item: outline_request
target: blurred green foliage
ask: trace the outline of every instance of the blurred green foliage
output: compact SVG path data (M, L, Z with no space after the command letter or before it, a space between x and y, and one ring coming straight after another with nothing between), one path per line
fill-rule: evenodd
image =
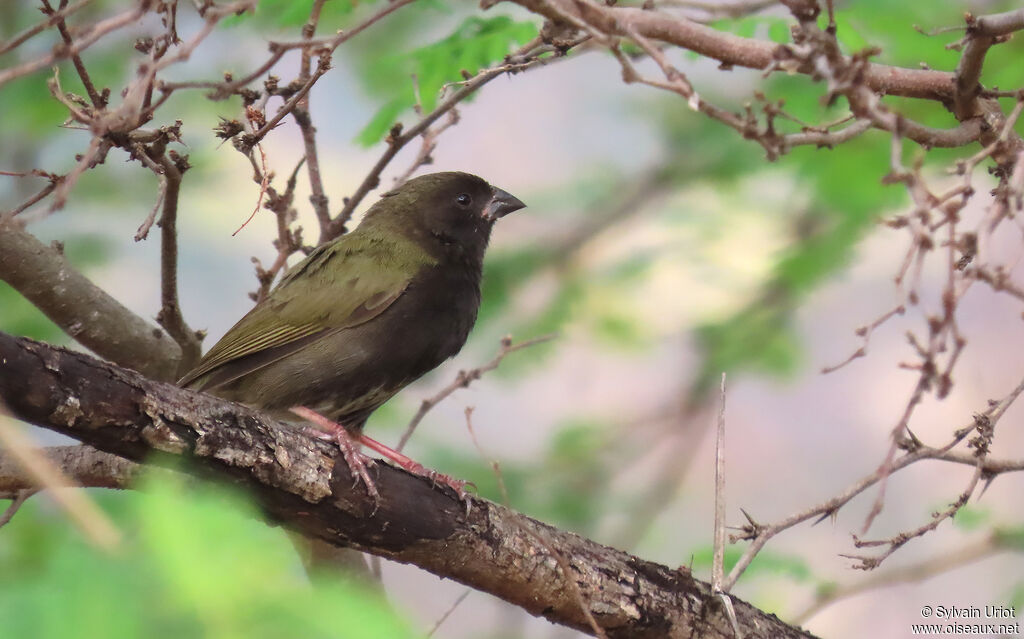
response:
M408 624L399 618L377 590L333 575L315 575L310 583L284 531L267 525L243 495L207 482L187 482L164 473L142 481L141 492L124 495L89 491L114 518L125 539L112 555L88 545L63 513L54 510L45 495L33 497L0 534L0 637L68 638L208 637L212 639L302 637L306 638L395 639L414 636Z

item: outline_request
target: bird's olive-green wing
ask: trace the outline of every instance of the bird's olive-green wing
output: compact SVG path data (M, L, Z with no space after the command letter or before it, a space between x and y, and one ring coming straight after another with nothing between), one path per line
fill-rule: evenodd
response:
M313 335L359 325L377 316L398 299L421 268L431 261L422 251L410 243L351 234L332 244L321 246L288 272L267 298L236 323L204 357L197 366L178 382L185 387L222 367L245 357L250 364L228 376L215 375L219 380L213 384L201 382L199 388L219 385L273 362L304 346ZM260 353L274 354L272 358L249 357Z

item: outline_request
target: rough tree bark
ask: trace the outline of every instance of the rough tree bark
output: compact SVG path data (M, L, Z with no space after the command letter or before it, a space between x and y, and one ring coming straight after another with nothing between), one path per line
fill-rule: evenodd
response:
M132 460L155 464L187 460L188 473L226 480L245 487L258 500L270 520L305 535L419 567L492 594L550 621L594 633L583 607L609 637L652 638L681 637L735 637L731 625L708 584L693 578L685 569L671 569L557 529L480 498L470 497L469 511L453 494L394 467L378 463L371 468L382 497L377 508L362 486L353 486L353 477L331 444L306 436L248 408L204 394L184 390L76 352L0 333L0 400L15 417L70 436L103 450ZM734 599L738 625L744 637L807 637L811 636L744 602ZM570 571L568 582L561 571Z

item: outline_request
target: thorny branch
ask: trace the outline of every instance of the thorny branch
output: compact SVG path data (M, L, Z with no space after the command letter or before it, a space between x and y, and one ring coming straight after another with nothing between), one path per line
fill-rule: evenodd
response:
M822 589L817 599L803 610L794 616L793 623L801 625L827 607L841 600L861 593L902 584L921 582L1000 553L1020 550L1019 540L1013 531L996 529L982 539L951 551L947 551L914 563L889 570L875 573L866 578L854 583Z
M771 524L760 524L747 514L748 523L741 528L741 533L732 537L733 541L747 540L751 542L731 571L726 582L725 591L730 590L756 555L772 537L787 529L814 518L828 518L833 516L854 497L898 471L922 460L967 461L962 454L957 454L953 449L973 433L977 433L978 443L975 450L987 450L994 426L1024 390L1024 379L1007 396L996 402L991 402L989 407L956 432L950 442L940 447L928 447L915 438L906 440L901 444L904 454L893 459L887 468L881 468L855 482L839 494L817 505ZM1002 462L990 465L986 454L972 455L977 477L985 477L987 481L1001 473L1024 470L1024 464L1017 462ZM898 536L891 541L901 545L933 528L924 529L936 522L931 522L916 530ZM891 553L875 558L857 558L863 568L877 567ZM972 492L977 480L972 477L968 492Z

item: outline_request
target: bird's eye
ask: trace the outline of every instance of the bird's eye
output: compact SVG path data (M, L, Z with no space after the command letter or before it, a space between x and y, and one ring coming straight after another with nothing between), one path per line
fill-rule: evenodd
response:
M465 193L457 195L455 199L458 205L464 207L468 207L472 203L472 199L470 195Z

